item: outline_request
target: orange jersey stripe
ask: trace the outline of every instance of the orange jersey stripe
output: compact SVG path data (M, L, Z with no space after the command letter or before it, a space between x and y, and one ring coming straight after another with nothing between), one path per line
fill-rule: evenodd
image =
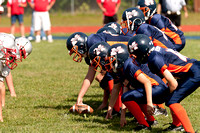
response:
M169 64L168 70L171 72L175 73L184 72L188 72L191 67L193 64L194 63L188 63L187 65L183 66L178 66L173 64Z
M146 76L145 77L149 79L151 83L152 87L154 85L159 85L159 83L154 79L150 77L144 73L140 70L138 70L135 74L134 76L137 80L137 76L142 73Z
M167 48L165 45L158 40L154 39L153 42L154 46L159 46L163 48Z
M167 65L164 65L161 69L161 74L163 74L163 72L167 69Z
M144 72L140 71L142 70L137 70L135 74L134 73L134 78L136 78L137 80L138 75Z
M165 30L163 30L164 28L161 30L164 31L165 34L171 38L172 38L176 45L177 44L182 44L182 41L179 35L174 32L173 32L169 29L168 28Z

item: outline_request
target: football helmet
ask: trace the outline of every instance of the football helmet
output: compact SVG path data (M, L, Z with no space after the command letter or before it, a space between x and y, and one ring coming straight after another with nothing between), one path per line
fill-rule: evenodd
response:
M19 59L21 62L23 57L25 60L27 56L31 54L32 50L32 44L31 43L27 38L23 37L18 37L20 38L15 39L15 47L16 45L19 51Z
M104 27L100 29L97 31L97 34L100 33L113 34L113 35L118 33L112 28L110 27Z
M103 26L105 27L109 27L115 30L116 32L116 33L120 35L122 33L122 29L120 24L116 22L110 22L105 25Z
M117 73L120 68L122 68L125 62L129 57L129 53L126 45L124 44L119 43L115 44L111 46L110 47L108 50L106 61L106 63L105 67L108 72L114 71L113 72Z
M19 51L17 47L16 47L14 42L15 38L13 35L4 33L0 33L0 50L1 48L0 55L0 59L3 61L1 62L9 67L7 68L13 69L17 67L17 62L16 64L17 56L18 54L19 56Z
M81 32L76 32L74 33L68 37L67 41L66 42L66 46L69 51L69 55L72 56L73 54L73 60L76 62L80 62L82 61L82 57L87 53L87 40L88 36L85 34Z
M137 34L128 41L128 50L131 56L133 55L133 56L135 55L136 56L136 60L140 63L143 64L147 63L149 54L153 49L154 47L153 43L149 37L143 34Z
M104 42L101 42L97 43L91 46L89 50L89 57L91 61L91 65L94 66L94 70L98 72L101 72L103 68L104 71L105 69L105 59L107 55L107 52L110 46L108 43Z
M127 32L125 33L123 31L123 34L126 34L130 31L131 32L136 31L139 26L144 23L145 23L145 20L143 12L138 8L134 7L133 8L129 8L124 11L122 15L122 20L121 24L122 28L127 28Z
M144 14L145 18L145 20L146 20L150 19L148 18L152 16L156 13L156 4L155 0L138 0L138 3L137 4L140 9L140 11L141 9Z

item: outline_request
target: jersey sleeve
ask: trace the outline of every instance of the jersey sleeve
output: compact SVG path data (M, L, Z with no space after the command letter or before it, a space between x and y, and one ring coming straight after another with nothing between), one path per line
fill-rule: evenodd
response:
M96 0L97 3L102 3L101 0Z
M163 73L167 68L167 63L166 65L163 57L162 54L158 53L160 52L153 51L150 55L149 57L148 64L149 67L151 71L152 72L159 75L162 74L163 74Z
M162 31L166 31L165 30L166 27L164 22L163 19L165 18L161 18L163 17L159 14L155 14L150 20L149 24L157 27Z

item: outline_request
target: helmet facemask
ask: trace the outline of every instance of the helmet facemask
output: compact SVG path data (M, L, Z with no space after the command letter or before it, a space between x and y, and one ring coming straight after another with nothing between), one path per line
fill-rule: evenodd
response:
M136 17L132 20L129 19L130 14L129 16L127 10L126 12L126 20L124 20L122 19L121 25L122 29L124 28L123 27L127 28L127 32L125 34L124 31L122 30L123 34L125 35L130 31L132 34L134 30L135 32L137 29L143 22L139 17ZM124 24L125 26L122 25Z
M105 67L106 71L110 72L114 71L112 72L117 72L117 68L116 70L117 66L116 64L118 63L116 63L117 61L115 57L113 56L108 57L106 59L106 63Z
M140 7L140 9L143 13L145 17L145 20L148 20L151 15L150 16L151 9L150 11L149 7Z
M6 60L5 61L4 63L9 67L7 68L10 68L11 70L17 67L17 63L16 62L17 58L16 53L16 49L5 48L5 47L0 50L3 52L4 56L3 55L2 60Z
M125 21L122 20L121 24L122 30L122 32L125 36L130 30L129 26L130 27L129 25L133 24L132 23L130 20L128 22L127 20ZM127 29L127 31L125 33L123 29Z
M91 62L91 64L94 68L95 71L101 73L104 68L105 71L105 69L101 64L101 57L100 56L96 56Z
M69 54L71 56L73 55L73 59L76 62L80 63L82 61L82 57L83 57L82 54L81 54L78 52L78 46L77 46L76 45L72 47L72 49L69 51ZM74 55L73 54L74 54Z

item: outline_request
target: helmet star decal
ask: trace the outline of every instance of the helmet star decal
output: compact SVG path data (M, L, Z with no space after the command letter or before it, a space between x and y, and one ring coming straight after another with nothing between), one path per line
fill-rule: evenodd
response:
M130 11L132 12L126 12L126 14L129 19L133 17L138 15L138 12L135 10Z
M117 29L117 25L113 23L109 26L107 27L110 27L116 30Z
M130 51L133 52L133 51L138 49L138 45L134 40L134 43L133 41L131 45L129 45L129 47Z
M74 46L78 41L83 42L84 41L82 37L81 39L81 36L78 34L77 33L74 37L74 38L71 39L72 45Z
M120 46L116 48L112 48L111 51L111 56L117 55L117 53L123 53L124 51L124 49Z
M154 4L154 0L145 0L145 5L150 6L148 5L153 5Z
M110 31L104 30L103 33L110 34L112 34Z
M99 45L97 49L96 47L94 50L94 54L95 52L97 56L98 55L102 52L100 51L103 51L105 50L105 48L103 45Z

